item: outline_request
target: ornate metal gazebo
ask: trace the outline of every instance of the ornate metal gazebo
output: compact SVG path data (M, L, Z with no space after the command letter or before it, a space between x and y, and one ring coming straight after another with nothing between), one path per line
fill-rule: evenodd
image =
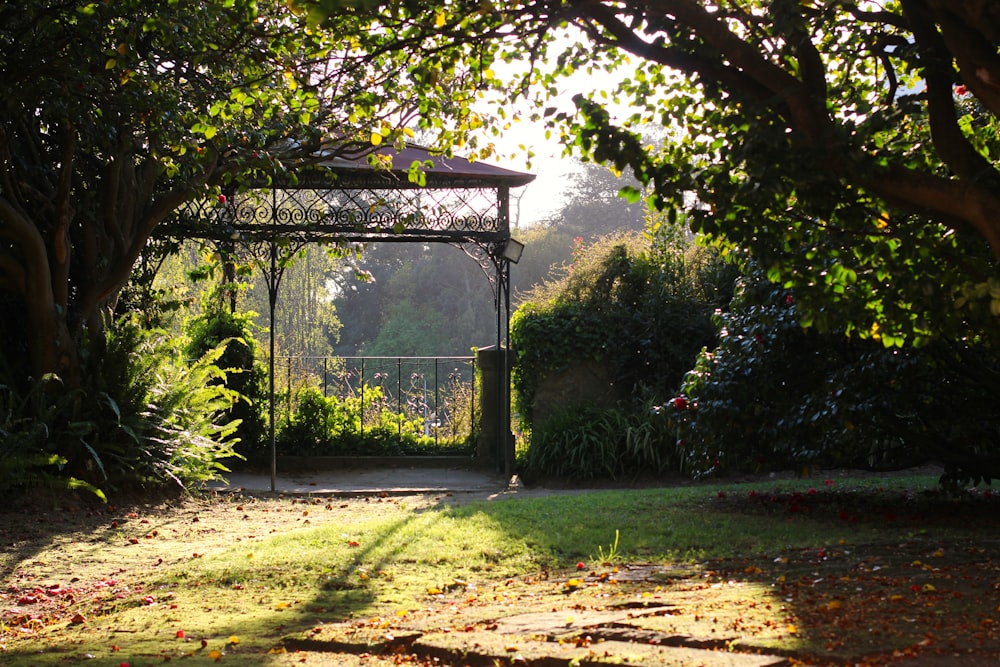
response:
M510 305L510 264L518 262L523 246L510 236L509 189L529 184L535 176L480 162L435 156L426 148L409 145L398 152L390 147L354 158L334 157L294 172L290 177L237 193L227 193L216 200L192 200L156 230L159 237L211 240L229 249L244 245L257 258L267 281L270 311L269 421L271 445L271 488L276 488L277 462L274 423L274 311L286 258L309 243L350 243L397 242L444 243L458 247L479 264L493 288L497 321L496 341L502 372L497 374L497 462L508 477L512 474L513 448L509 438L510 416L510 366L506 341L509 331Z

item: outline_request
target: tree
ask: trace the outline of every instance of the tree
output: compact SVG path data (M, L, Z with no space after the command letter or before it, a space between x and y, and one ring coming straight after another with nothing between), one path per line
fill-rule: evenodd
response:
M375 144L398 140L419 113L447 115L452 96L438 97L445 85L425 91L403 62L384 59L378 45L387 35L367 30L365 19L348 11L330 20L329 30L316 30L280 0L182 0L157 4L154 12L141 0L90 3L29 0L0 6L0 60L4 73L0 91L0 304L5 314L0 333L8 373L19 387L55 372L71 387L80 383L81 360L100 346L108 317L156 225L183 203L195 197L218 196L220 186L236 189L249 182L266 182L301 165L338 154L362 155Z
M883 3L783 0L649 0L642 2L528 0L500 5L469 0L371 11L403 45L423 40L426 68L458 63L478 72L477 87L530 100L534 116L558 129L566 146L621 170L629 166L660 209L687 208L693 229L752 251L771 279L797 288L802 322L822 328L846 320L848 334L878 335L886 345L920 342L937 333L950 337L996 335L1000 303L1000 215L998 116L1000 109L1000 11L990 3L937 0L891 0ZM617 84L574 96L572 110L559 102L561 81L576 71L594 79L606 71L620 78ZM660 147L643 144L639 131L655 121L668 129L669 139ZM503 61L525 63L518 72L501 80L493 71ZM499 126L512 121L509 104L495 107ZM298 0L322 15L322 0Z
M573 237L579 236L588 241L593 241L613 231L626 230L641 232L645 226L647 209L641 201L627 202L617 194L624 186L636 187L640 184L633 179L620 176L602 166L589 162L584 162L581 170L570 177L564 196L566 200L557 217L551 224Z

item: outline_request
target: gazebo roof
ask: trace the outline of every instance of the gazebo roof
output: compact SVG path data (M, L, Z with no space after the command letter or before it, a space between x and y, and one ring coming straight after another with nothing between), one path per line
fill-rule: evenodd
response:
M526 185L535 179L535 175L457 156L446 157L432 153L430 149L419 145L410 144L398 151L392 146L381 147L373 153L378 158L391 158L392 169L373 167L367 154L357 157L337 157L318 163L318 169L298 173L299 187L318 187L323 180L330 186L340 188L375 187L388 189L433 188L470 188L517 187ZM411 182L408 177L409 167L416 162L421 163L427 185L421 186Z
M509 189L529 184L536 176L460 157L435 156L428 148L411 144L398 151L392 145L345 156L332 156L292 170L294 178L282 179L219 199L203 198L189 202L158 228L158 235L176 238L246 239L259 241L280 238L305 241L438 241L498 249L510 238L509 217ZM410 167L418 162L424 178L410 180Z

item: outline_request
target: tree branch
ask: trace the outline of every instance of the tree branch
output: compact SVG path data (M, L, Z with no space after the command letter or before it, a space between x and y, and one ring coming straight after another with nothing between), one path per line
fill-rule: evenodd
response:
M927 87L926 94L931 133L935 148L946 165L962 178L996 180L996 173L991 164L976 151L958 126L953 95L954 70L952 66L951 54L933 22L919 0L901 0L901 6L911 25L913 34L921 53L920 59Z
M962 221L975 230L991 247L995 256L1000 257L1000 221L995 213L1000 210L1000 198L991 189L975 183L960 181L897 165L880 175L850 179L888 201L899 204L910 210L921 210L956 221Z
M972 25L965 23L949 10L934 11L933 16L940 27L943 44L954 58L957 63L962 80L977 99L995 115L1000 115L1000 61L996 47L984 38L981 32Z

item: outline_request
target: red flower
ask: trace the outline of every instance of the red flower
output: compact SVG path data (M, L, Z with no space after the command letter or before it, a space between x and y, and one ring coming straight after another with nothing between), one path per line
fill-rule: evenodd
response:
M220 194L218 197L218 202L224 206L227 202L227 198L225 194Z
M785 298L785 304L790 306L793 302L793 297L791 294L787 294Z
M955 87L954 91L957 95L961 96L965 96L968 92L966 87L964 84L960 84Z
M672 401L674 408L678 410L684 410L688 409L689 405L687 399L682 396L676 396Z
M578 562L576 566L577 571L578 570L584 570L586 567L585 563L581 562Z

